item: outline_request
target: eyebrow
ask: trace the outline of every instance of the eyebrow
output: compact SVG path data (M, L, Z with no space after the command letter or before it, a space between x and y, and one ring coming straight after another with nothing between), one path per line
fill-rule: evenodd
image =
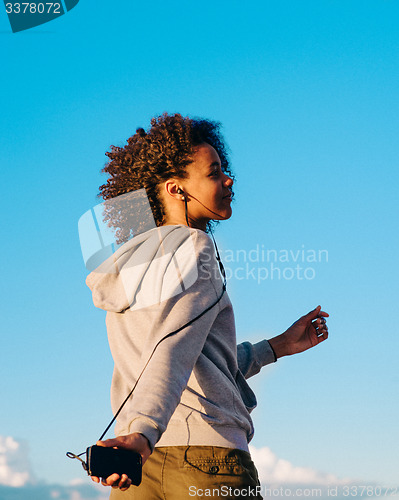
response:
M221 167L221 164L219 162L215 160L215 161L210 164L208 168L211 169L216 166L217 167Z

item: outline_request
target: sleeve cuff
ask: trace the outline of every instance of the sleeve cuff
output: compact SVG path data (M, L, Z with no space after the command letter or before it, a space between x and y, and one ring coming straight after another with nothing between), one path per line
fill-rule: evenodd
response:
M152 453L153 452L155 445L160 438L161 434L160 430L156 427L154 423L148 419L140 417L142 418L137 418L132 421L129 427L129 433L139 433L145 436L149 442L150 447Z
M269 340L263 340L253 345L257 358L262 366L273 363L277 361L277 357L275 352L268 341Z
M274 358L274 362L278 361L277 360L277 356L275 351L270 343L268 341L269 345L269 346L273 354Z

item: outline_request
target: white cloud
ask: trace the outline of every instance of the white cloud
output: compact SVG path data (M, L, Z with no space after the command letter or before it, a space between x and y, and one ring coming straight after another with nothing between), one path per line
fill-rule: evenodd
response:
M34 482L34 477L31 468L28 456L28 444L24 441L18 441L11 437L0 436L0 485L18 487L25 486L26 484Z
M56 485L51 485L40 483L33 485L28 485L20 487L10 487L0 485L0 499L3 500L86 500L109 500L110 489L101 486L101 488L88 481L87 484L74 486Z
M257 448L250 446L250 451L252 458L257 468L260 480L262 484L289 484L316 485L325 486L349 484L353 481L347 478L340 479L333 475L321 472L309 467L299 467L286 460L279 458L267 447Z
M77 486L85 484L87 484L87 478L84 479L80 478L75 478L69 481L69 485L73 486Z
M68 486L55 484L47 484L41 481L37 481L33 475L29 458L29 451L27 443L9 436L0 436L0 500L6 500L10 499L17 500L25 499L36 500L108 500L110 489L94 484L88 477L85 482L83 479L78 479L72 480Z

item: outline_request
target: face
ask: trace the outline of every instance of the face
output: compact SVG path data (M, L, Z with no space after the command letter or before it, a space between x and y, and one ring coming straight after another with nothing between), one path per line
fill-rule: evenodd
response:
M232 199L231 188L233 184L233 180L222 171L220 158L217 152L211 145L205 143L196 147L193 157L194 161L186 167L186 171L189 177L182 180L181 182L184 193L188 201L187 206L190 225L204 230L208 221L212 219L217 220L222 220L229 219L232 213L231 204Z

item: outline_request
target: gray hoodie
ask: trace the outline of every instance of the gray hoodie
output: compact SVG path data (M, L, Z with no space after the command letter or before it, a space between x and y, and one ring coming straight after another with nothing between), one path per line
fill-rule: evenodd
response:
M261 367L275 360L267 339L253 345L247 341L237 346L233 310L227 292L223 293L223 284L215 254L213 242L205 232L177 224L155 228L136 236L122 246L87 278L87 284L92 291L95 306L107 311L106 322L110 347L115 364L111 390L112 409L115 413L130 391L152 353L152 357L145 369L134 392L117 419L116 436L139 432L146 436L152 446L209 445L247 450L253 434L253 426L250 413L256 405L256 398L245 379L259 372ZM174 335L161 342L153 353L155 345L166 336L195 318L214 303L209 311Z

